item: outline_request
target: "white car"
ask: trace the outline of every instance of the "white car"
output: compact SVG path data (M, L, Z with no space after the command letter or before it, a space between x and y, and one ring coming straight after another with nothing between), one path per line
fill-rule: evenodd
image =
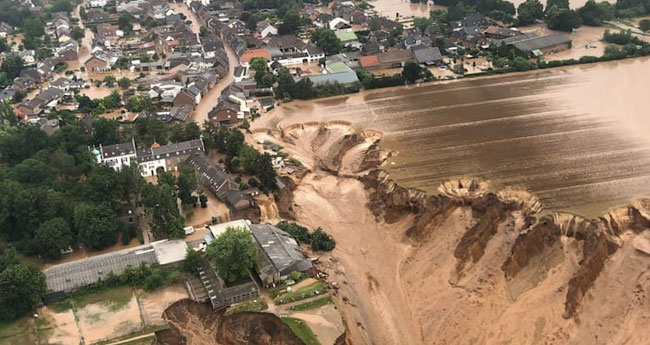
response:
M189 227L185 227L184 230L186 235L189 235L195 232L194 228L191 226L187 226Z

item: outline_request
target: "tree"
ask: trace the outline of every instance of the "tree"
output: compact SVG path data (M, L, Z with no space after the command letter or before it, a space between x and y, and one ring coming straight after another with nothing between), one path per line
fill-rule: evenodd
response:
M199 196L199 200L201 208L207 208L208 197L204 194L202 192Z
M544 11L542 3L538 0L527 0L520 4L517 10L518 25L527 25L535 23L535 21L543 19L544 15Z
M96 250L101 250L116 243L119 234L116 217L108 203L98 204L80 203L74 209L74 225L77 231L79 241L87 247Z
M650 31L650 20L648 19L642 19L639 23L639 28L643 31L645 32Z
M415 27L423 34L426 29L426 28L433 24L433 20L429 18L421 17L415 17L413 22Z
M297 241L300 243L310 244L312 240L307 228L299 225L295 223L289 223L285 221L282 221L276 225L279 229L283 230L288 233Z
M2 38L0 38L0 52L6 52L10 50L10 48L8 44L7 43L6 39Z
M318 251L330 251L334 249L336 244L334 240L325 232L319 227L311 234L312 243L311 245L313 250Z
M35 17L33 18L26 19L23 25L23 30L25 37L30 39L42 37L45 33L44 29L45 27L43 22L39 18Z
M24 67L24 61L18 56L11 56L5 59L0 70L5 73L10 80L12 80L19 76L21 72Z
M342 46L341 41L337 37L335 33L331 29L327 28L319 28L312 33L311 37L311 41L325 52L326 55L332 55L340 53Z
M580 17L576 11L571 10L567 8L559 7L555 5L549 8L547 6L546 16L545 21L546 19L547 26L551 29L564 31L569 32L574 28L578 28L582 25L582 21Z
M233 283L248 277L256 262L256 249L251 234L247 229L239 227L228 227L224 233L223 233L208 245L205 255L214 265L220 277L228 283Z
M131 85L131 81L129 78L125 77L119 79L118 84L120 88L124 89L128 89Z
M197 201L197 197L191 194L196 190L198 185L196 176L193 168L186 164L180 164L178 168L179 168L179 175L177 181L178 195L184 205L195 205Z
M409 61L407 61L404 66L403 68L402 75L405 79L411 83L413 83L417 80L421 78L423 75L423 69L417 64L413 62Z
M128 111L135 112L140 112L144 110L152 111L156 108L153 103L149 97L144 95L133 95L127 100L126 107Z
M201 26L199 32L199 36L202 37L207 36L205 35L209 34L209 32L207 28L205 26Z
M134 19L134 17L129 14L124 13L126 14L121 14L118 19L118 28L126 33L131 33L133 30L132 23Z
M200 268L202 267L202 264L200 254L192 248L188 247L186 253L185 260L183 264L183 269L187 272L196 276L198 276Z
M46 291L45 277L41 271L35 267L21 264L15 264L9 266L0 273L0 303L0 319L7 320L12 320L20 317L29 312L33 311L40 302Z
M119 124L117 121L112 119L99 118L93 121L92 136L92 143L95 145L110 145L119 143L121 141L119 131Z
M112 75L108 74L110 75L105 76L103 80L104 83L109 87L113 87L113 85L116 81L116 78Z
M290 98L294 96L296 87L296 84L288 69L283 68L278 71L278 85L277 89L278 97L283 98Z
M252 58L250 62L250 68L255 71L258 72L264 72L268 70L268 62L269 61L264 58Z
M9 248L0 252L0 273L4 271L7 268L11 266L20 264L20 258L18 253L15 248Z
M75 40L80 40L84 38L85 36L85 32L82 28L78 27L73 27L71 30L71 38Z
M281 35L292 34L298 30L301 25L302 21L300 16L297 10L293 9L283 15L283 20L281 25L279 27L277 32Z
M183 218L180 215L176 201L177 195L174 184L164 183L157 185L146 183L142 190L142 200L146 213L150 218L149 224L154 234L159 237L166 236L171 239L185 238Z
M610 4L606 2L598 3L597 4L594 0L590 0L586 2L584 6L577 10L584 25L593 26L602 26L604 21L610 20L614 18L614 7Z
M36 235L34 239L34 250L42 257L49 260L55 260L61 257L61 251L73 244L73 237L68 224L63 218L53 218L41 224L36 232Z
M548 12L548 11L551 7L556 6L561 9L568 9L570 8L569 4L569 0L547 0L546 5L546 12Z

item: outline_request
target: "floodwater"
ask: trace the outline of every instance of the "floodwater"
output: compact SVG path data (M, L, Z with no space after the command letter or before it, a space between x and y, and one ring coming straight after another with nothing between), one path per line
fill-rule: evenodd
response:
M538 195L546 210L572 212L588 216L600 215L611 207L626 203L637 197L650 196L650 119L647 111L650 107L650 99L646 94L650 59L630 60L454 82L376 90L355 95L308 102L293 102L282 106L254 123L255 128L311 121L348 120L361 129L374 129L384 132L381 148L397 152L384 166L399 183L434 193L442 182L459 178L476 178L487 181L494 191L509 187L524 189Z
M569 2L570 8L575 9L582 7L583 7L588 0L569 0ZM516 8L526 0L508 0L511 2L515 5L515 9ZM615 0L595 0L598 2L606 1L611 3L613 4L617 1ZM546 0L540 0L543 5L546 6Z
M440 6L424 4L412 3L408 0L376 0L367 2L375 8L373 9L380 14L392 19L394 19L399 12L399 17L429 17L429 12L435 10L441 10L445 8L444 6Z

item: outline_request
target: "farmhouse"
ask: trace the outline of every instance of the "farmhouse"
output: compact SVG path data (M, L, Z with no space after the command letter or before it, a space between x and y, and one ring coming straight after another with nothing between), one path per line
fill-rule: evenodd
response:
M526 55L530 57L543 55L562 51L571 48L572 40L563 34L549 34L551 35L539 36L522 35L503 40L504 41L508 40L506 44L514 46Z

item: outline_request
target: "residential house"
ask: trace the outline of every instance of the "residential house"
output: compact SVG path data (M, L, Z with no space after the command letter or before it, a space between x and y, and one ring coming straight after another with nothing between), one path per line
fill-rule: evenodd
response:
M89 72L105 72L110 71L111 67L109 58L107 54L103 53L97 53L92 55L89 59L84 62L85 69Z
M407 61L414 61L413 51L409 49L404 50L393 50L386 52L382 52L377 55L381 65L380 69L402 68Z
M0 22L0 38L5 38L9 35L13 33L13 27L10 25L4 22Z
M360 57L360 64L362 68L369 71L381 69L381 63L378 55L366 55L368 56L364 56Z
M107 3L107 0L90 0L88 3L89 7L106 7Z
M494 39L505 39L505 38L517 36L523 34L518 30L509 28L505 28L493 25L487 28L484 32L484 34L487 38Z
M106 23L101 23L96 26L97 32L97 36L100 37L114 37L118 36L117 31L118 33L118 26Z
M424 45L419 45L412 48L415 60L418 64L427 66L438 65L442 63L443 58L441 53L438 47L432 47Z
M35 51L33 50L23 50L18 52L18 56L22 59L25 64L33 64L36 60Z
M257 30L260 34L260 37L264 39L268 37L269 36L273 36L278 35L278 30L276 27L272 25L268 22L262 22L257 25Z
M228 206L231 214L231 219L251 219L259 222L260 210L257 201L250 195L239 190L239 184L231 180L229 176L203 153L194 153L187 158L186 163L190 165L195 170L198 180L218 198ZM218 238L218 233L213 232L211 227L211 232Z
M338 17L336 17L330 21L328 25L330 29L334 31L343 30L349 30L352 28L351 27L350 23L346 20L342 18Z
M98 23L107 21L110 19L110 15L108 13L103 10L99 8L94 8L86 11L87 21L91 23Z
M224 51L225 48L222 41L215 35L211 34L201 37L201 43L203 52L203 56L207 58L212 58L216 56L219 51Z
M320 59L325 57L323 50L316 46L310 43L306 43L292 35L272 37L265 48L270 52L272 61L277 61L284 65L301 64L311 62L318 62Z

